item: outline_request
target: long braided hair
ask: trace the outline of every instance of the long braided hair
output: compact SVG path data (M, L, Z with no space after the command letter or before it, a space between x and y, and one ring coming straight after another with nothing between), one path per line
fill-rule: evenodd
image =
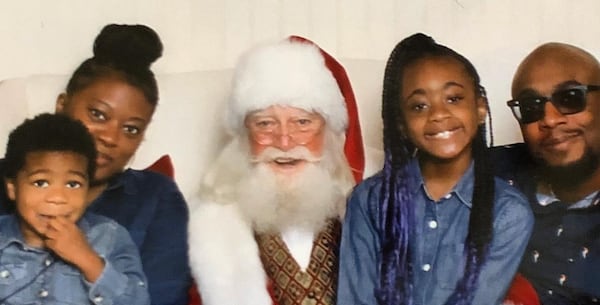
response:
M411 262L412 257L410 241L414 225L414 210L410 182L412 173L407 165L412 156L415 146L402 131L399 127L405 124L400 105L404 70L411 64L425 57L446 57L454 59L461 63L472 79L477 97L484 98L489 111L484 89L480 84L480 78L474 67L466 58L449 48L436 43L431 37L419 33L406 38L396 45L387 62L384 79L382 105L383 130L385 158L382 176L381 200L379 213L382 248L382 257L380 266L380 281L375 295L380 305L413 305L413 272ZM485 124L481 124L473 140L472 151L474 162L474 177L473 200L464 252L466 263L463 277L458 282L454 292L445 304L471 304L480 269L484 262L492 235L492 211L494 195L494 179L488 159Z

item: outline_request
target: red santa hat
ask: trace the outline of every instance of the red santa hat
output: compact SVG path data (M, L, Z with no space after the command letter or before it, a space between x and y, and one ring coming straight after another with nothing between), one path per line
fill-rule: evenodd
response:
M345 153L356 182L362 179L364 168L364 154L356 101L349 79L342 65L310 40L296 36L292 36L278 43L259 46L251 50L242 57L236 68L233 80L232 94L229 103L226 122L231 131L240 132L244 129L243 123L246 116L250 112L267 108L273 105L285 105L316 112L323 116L332 132L346 134Z

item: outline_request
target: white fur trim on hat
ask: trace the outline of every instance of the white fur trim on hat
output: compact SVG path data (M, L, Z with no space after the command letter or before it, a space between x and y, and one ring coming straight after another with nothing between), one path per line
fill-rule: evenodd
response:
M295 41L285 40L278 43L260 46L251 50L242 57L236 68L233 80L232 94L226 116L227 125L233 131L240 131L247 114L253 111L265 109L274 105L290 106L303 109L307 111L315 111L324 117L329 127L336 132L344 132L348 123L348 116L344 99L333 75L326 65L318 47L310 43Z

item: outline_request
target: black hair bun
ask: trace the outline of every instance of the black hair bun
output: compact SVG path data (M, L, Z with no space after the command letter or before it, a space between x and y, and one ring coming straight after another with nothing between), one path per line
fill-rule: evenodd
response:
M154 30L147 26L143 25L108 24L104 27L96 38L93 46L94 57L101 62L111 63L119 67L126 69L149 69L150 65L162 55L163 46L159 36Z
M416 33L402 40L400 44L401 47L411 49L418 50L427 49L437 44L433 38L422 33Z

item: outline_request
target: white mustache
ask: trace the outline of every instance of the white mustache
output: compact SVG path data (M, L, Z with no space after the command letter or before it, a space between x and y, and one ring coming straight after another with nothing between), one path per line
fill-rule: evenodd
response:
M298 146L288 151L283 151L279 149L272 147L267 148L257 156L252 157L250 161L253 163L266 163L271 162L278 159L303 160L314 163L321 161L321 158L314 156L306 147Z

